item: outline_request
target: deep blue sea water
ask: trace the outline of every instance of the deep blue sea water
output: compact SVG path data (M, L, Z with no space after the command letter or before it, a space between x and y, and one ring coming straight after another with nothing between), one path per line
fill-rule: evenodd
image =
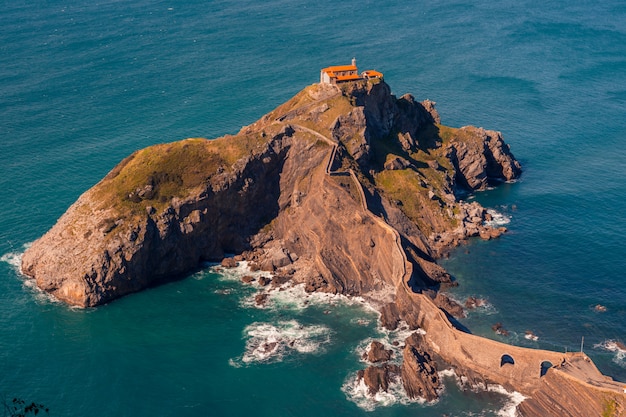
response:
M584 336L584 349L604 372L626 382L626 352L610 351L611 341L626 341L626 248L622 240L626 224L626 5L616 0L598 2L575 0L562 4L534 0L410 2L252 1L171 1L127 0L17 2L3 2L0 18L0 257L0 396L44 403L52 416L111 415L160 416L316 416L320 415L431 416L510 415L510 397L495 392L460 392L451 376L441 400L435 404L405 403L400 394L372 402L359 397L351 385L362 348L372 337L388 341L401 336L379 332L374 314L358 303L277 299L266 309L252 308L247 302L255 290L209 269L188 278L93 309L75 310L46 298L23 281L14 267L25 246L46 232L73 201L131 152L152 144L199 136L211 138L237 132L318 79L320 68L356 59L360 67L380 69L396 94L409 93L436 101L444 124L455 126L472 124L502 131L525 170L521 180L477 195L476 200L506 216L509 233L494 242L471 241L442 262L461 284L450 293L460 300L470 295L485 297L490 303L462 320L473 332L515 344L577 351ZM258 347L268 340L278 341L276 355L265 359ZM512 333L508 338L495 335L489 327L499 321ZM540 337L536 342L523 338L527 329Z

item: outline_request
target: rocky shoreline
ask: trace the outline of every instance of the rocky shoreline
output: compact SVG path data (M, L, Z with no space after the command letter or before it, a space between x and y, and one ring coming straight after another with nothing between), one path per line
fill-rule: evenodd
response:
M479 360L461 351L474 343L452 326L446 317L463 314L463 307L438 291L456 283L435 260L469 237L496 238L507 229L490 226L491 214L477 203L466 203L461 197L500 182L515 180L522 170L498 132L472 127L455 129L442 125L432 101L417 102L410 94L396 98L384 82L359 81L338 86L315 84L237 134L213 140L193 139L143 149L126 158L101 181L77 200L50 230L24 253L21 272L35 279L41 289L70 304L89 308L191 272L204 261L221 261L226 269L245 259L253 270L268 271L273 278L257 279L260 287L302 283L306 291L365 297L380 309L382 326L394 330L403 321L415 332L404 341L401 366L388 361L385 349L373 344L367 358L371 364L359 374L372 393L387 389L390 380L400 378L409 397L438 398L437 362L449 364L470 381L495 382L531 393L541 389L540 380L524 375L524 367L507 377L500 369L482 369ZM255 302L266 302L261 292ZM440 344L458 346L449 351Z

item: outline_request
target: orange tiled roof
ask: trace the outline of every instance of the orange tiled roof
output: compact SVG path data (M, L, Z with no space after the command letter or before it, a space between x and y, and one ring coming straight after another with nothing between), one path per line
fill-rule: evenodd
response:
M363 74L369 77L383 77L383 75L381 72L374 70L368 70L363 72Z
M322 71L330 74L335 72L346 71L357 71L357 67L353 65L343 65L339 66L332 66L322 69Z
M350 75L336 76L337 81L344 81L357 80L362 79L360 78L362 77L357 74L354 74Z

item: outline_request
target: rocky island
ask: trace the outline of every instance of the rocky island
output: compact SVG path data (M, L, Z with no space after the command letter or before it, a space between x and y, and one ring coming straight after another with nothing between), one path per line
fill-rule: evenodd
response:
M71 206L54 227L28 249L22 259L22 273L35 279L39 288L72 305L91 307L190 273L207 261L221 261L230 254L225 266L245 259L252 268L273 272L272 284L302 284L308 292L326 292L365 297L380 310L382 325L392 330L402 323L415 331L405 340L402 365L388 363L390 353L383 346L373 345L367 355L370 366L359 373L371 393L387 389L390 378L400 378L408 396L437 399L440 382L436 370L451 367L470 384L499 384L527 396L517 410L524 416L600 416L607 409L620 413L626 403L622 385L601 374L586 356L513 347L456 329L449 317L462 312L462 307L438 291L455 282L435 260L453 246L472 236L490 240L506 230L489 226L490 215L480 204L463 202L462 196L493 184L518 178L522 170L498 132L473 127L451 128L443 125L432 101L417 102L410 94L397 98L382 79L357 80L335 85L325 83L313 84L236 135L210 140L197 138L149 147L131 154Z

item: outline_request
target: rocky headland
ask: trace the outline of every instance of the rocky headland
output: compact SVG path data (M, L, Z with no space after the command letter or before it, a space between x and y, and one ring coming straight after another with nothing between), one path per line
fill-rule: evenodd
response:
M575 369L575 358L551 352L518 348L483 339L454 328L448 317L463 314L463 308L438 291L455 282L435 260L469 237L495 238L507 230L489 226L490 215L481 205L461 200L467 194L519 176L522 170L498 132L473 127L451 128L443 125L432 101L417 102L410 94L397 98L383 81L375 80L334 85L314 84L237 134L212 140L192 139L145 148L127 157L95 186L83 194L44 236L35 242L23 255L21 272L35 279L41 289L70 304L85 307L101 305L122 296L188 274L206 261L222 261L225 268L245 259L252 268L273 272L261 285L303 284L304 290L364 296L381 311L381 324L392 330L403 322L415 331L403 344L401 365L393 364L383 346L372 345L367 358L371 365L359 373L371 392L386 390L391 379L400 378L408 396L436 399L440 385L437 369L453 367L458 375L475 384L499 384L528 396L518 411L527 416L563 415L578 416L600 415L607 403L623 410L624 397L608 378L594 374L592 381L601 380L599 385L584 383L564 369ZM580 404L560 396L557 381L566 380L569 394L579 391L597 399ZM514 364L502 362L505 355L515 357ZM262 293L256 302L264 302Z

